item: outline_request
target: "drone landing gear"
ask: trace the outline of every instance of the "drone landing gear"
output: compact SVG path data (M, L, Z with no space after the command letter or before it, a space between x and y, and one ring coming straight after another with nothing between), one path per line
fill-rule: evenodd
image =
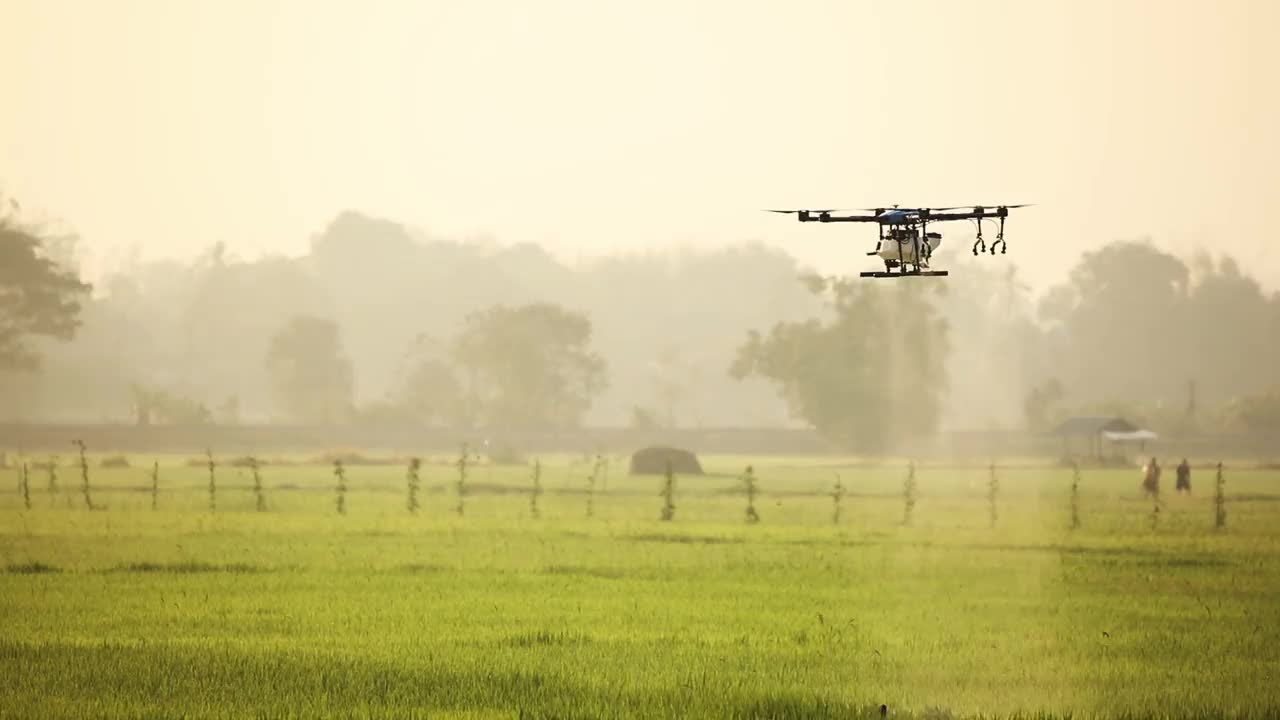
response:
M983 238L981 224L981 220L979 220L977 224L978 224L977 236L974 243L972 250L974 256L979 255L979 247L984 254L986 251L986 246Z
M916 269L897 272L887 271L868 271L860 272L860 277L871 278L893 278L918 276L925 277L941 277L949 275L949 271L941 270L937 271Z
M989 251L993 256L996 251L996 247L999 246L1001 254L1006 254L1007 247L1003 235L1005 218L1002 216L998 219L999 227L996 240L990 246ZM974 255L977 256L980 250L985 253L988 249L982 234L982 219L977 220L977 235L972 250Z
M991 252L994 256L996 245L1000 246L1002 255L1006 253L1006 244L1003 236L1004 224L1004 217L1000 217L999 222L999 228L996 241L991 245Z

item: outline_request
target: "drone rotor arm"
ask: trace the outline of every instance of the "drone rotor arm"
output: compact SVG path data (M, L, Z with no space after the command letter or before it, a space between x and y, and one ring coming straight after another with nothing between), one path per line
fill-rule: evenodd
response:
M764 211L780 214L796 214L801 222L875 222L878 218L874 215L832 215L832 213L840 213L853 212L852 210L830 209L768 209Z

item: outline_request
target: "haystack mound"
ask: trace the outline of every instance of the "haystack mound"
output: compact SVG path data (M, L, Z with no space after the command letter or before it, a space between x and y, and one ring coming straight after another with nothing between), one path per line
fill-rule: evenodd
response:
M665 474L669 462L672 472L685 475L703 475L703 470L695 454L689 451L676 448L664 447L647 447L636 452L631 456L630 473L635 475Z

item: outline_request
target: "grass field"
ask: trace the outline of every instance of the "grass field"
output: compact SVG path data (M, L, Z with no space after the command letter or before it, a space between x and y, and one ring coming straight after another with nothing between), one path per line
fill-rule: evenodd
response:
M539 518L531 517L528 467L472 467L462 517L457 514L456 470L445 457L423 465L420 513L406 512L405 466L348 466L346 515L336 513L335 478L329 466L268 464L262 468L267 510L259 513L247 468L218 468L215 513L209 510L208 470L162 457L156 510L152 510L148 458L134 457L129 469L91 469L96 512L84 510L78 470L63 463L52 495L45 470L31 471L29 511L11 482L0 498L0 717L878 717L883 702L893 717L1050 715L1080 717L1274 717L1280 714L1280 472L1227 468L1227 529L1214 530L1213 471L1197 468L1192 497L1175 495L1169 467L1158 518L1140 494L1138 471L1085 471L1080 486L1080 529L1070 530L1070 471L1042 468L1000 469L996 524L991 528L987 469L918 467L911 524L904 525L904 463L853 467L830 459L704 458L709 476L676 478L674 521L661 522L661 477L627 477L620 458L597 484L592 517L587 518L587 461L544 458ZM759 524L745 524L745 500L735 475L750 461L760 482ZM830 493L838 472L847 491L837 525Z

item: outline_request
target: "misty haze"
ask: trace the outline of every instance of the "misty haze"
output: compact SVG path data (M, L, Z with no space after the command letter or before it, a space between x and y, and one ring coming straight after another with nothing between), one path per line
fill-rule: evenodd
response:
M0 131L0 478L1 717L1113 717L1275 717L1280 708L1280 267L1268 213L1280 188L1280 57L1272 40L1280 5L1269 3L744 3L363 3L41 2L14 0L0 10L0 60L8 70Z

